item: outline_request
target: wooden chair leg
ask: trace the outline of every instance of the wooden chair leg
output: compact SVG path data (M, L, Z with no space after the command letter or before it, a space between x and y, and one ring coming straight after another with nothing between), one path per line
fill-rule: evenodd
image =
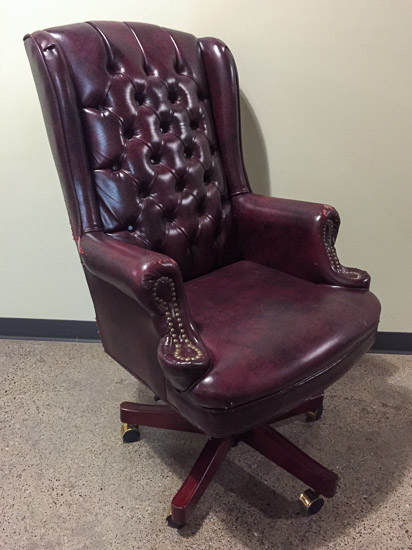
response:
M182 431L186 432L203 433L200 429L190 423L176 411L167 405L140 404L128 402L123 402L120 406L120 417L122 422L130 425L162 428L165 429Z
M191 471L172 501L168 522L170 526L179 527L186 524L199 500L210 483L230 448L240 439L312 488L303 493L300 498L309 513L316 513L324 501L318 496L332 497L335 493L338 481L338 476L311 458L270 426L266 425L252 429L248 432L236 437L209 439ZM120 407L122 421L137 432L137 434L130 433L130 438L123 437L125 442L134 441L138 439L138 425L190 432L204 433L168 405L139 404L127 402L123 402ZM323 395L309 400L286 414L274 418L272 422L322 408Z
M332 497L336 491L338 480L338 476L333 472L323 466L307 455L274 429L268 426L261 426L250 431L242 436L243 441L288 472L305 483L312 489L318 493L326 497Z
M167 518L170 526L175 527L181 527L188 521L196 505L213 478L233 443L233 438L219 439L213 438L208 440L202 452L192 468L191 471L179 490L174 497L171 504L171 514Z

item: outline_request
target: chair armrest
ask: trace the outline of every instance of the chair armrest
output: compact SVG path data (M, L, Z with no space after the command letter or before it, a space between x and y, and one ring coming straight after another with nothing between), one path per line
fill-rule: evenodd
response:
M85 268L104 281L113 285L123 292L137 301L150 317L159 335L158 359L165 376L178 390L185 390L194 383L209 369L210 357L200 337L195 330L188 308L181 273L177 263L169 257L122 241L100 232L91 232L83 235L78 243L79 252Z
M340 263L335 250L335 243L340 223L339 215L333 207L321 204L267 197L251 193L246 193L232 197L232 202L238 225L244 259L250 260L277 269L306 280L317 283L356 288L369 289L370 278L367 272L354 268L345 267Z

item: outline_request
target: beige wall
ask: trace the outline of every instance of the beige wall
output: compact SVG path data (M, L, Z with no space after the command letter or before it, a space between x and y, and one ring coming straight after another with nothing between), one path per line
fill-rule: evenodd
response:
M93 319L94 315L71 236L61 193L48 145L35 90L22 42L24 33L49 26L92 19L139 20L189 31L199 36L214 35L226 41L236 57L241 81L245 152L250 178L256 190L274 195L329 203L337 206L343 221L338 242L338 252L343 263L365 268L373 275L373 289L383 302L382 331L412 331L412 235L410 219L412 204L412 2L407 0L275 0L259 1L211 0L207 2L160 0L152 2L102 0L61 2L38 0L32 3L6 2L1 9L1 140L1 227L0 316L67 319Z

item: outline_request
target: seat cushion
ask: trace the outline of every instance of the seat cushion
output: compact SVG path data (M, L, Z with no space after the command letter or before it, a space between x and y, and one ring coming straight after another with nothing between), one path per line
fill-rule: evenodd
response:
M197 328L212 357L212 366L203 378L184 395L192 404L213 409L231 409L309 382L314 393L313 379L334 365L338 365L346 355L351 354L368 339L372 343L379 319L380 303L370 291L340 288L311 283L265 266L246 261L241 261L185 283L186 292L190 310Z

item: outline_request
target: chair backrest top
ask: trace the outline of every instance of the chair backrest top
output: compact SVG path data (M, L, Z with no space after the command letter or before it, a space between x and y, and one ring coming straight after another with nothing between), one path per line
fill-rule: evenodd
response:
M192 35L147 24L111 22L90 22L49 29L33 35L46 54L62 56L65 63L55 65L54 71L68 70L65 79L73 89L71 99L79 120L90 177L88 183L77 182L77 186L88 185L94 187L93 194L83 193L82 197L95 196L97 217L104 231L131 243L164 253L178 261L185 279L203 274L221 265L233 227L231 207L216 134L208 80L206 75L199 41Z

